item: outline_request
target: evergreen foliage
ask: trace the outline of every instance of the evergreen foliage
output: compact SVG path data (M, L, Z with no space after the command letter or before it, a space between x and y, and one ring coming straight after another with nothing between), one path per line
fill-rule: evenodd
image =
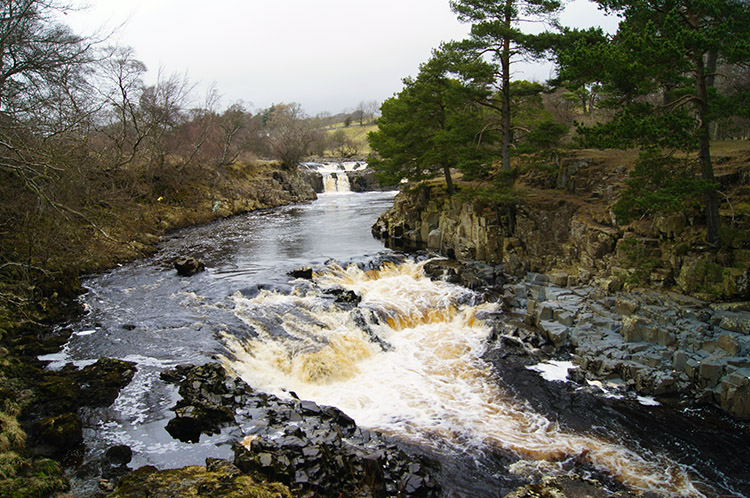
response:
M562 2L555 0L505 0L501 2L493 0L451 0L451 7L458 15L460 20L472 23L470 38L452 46L469 59L482 59L489 55L491 59L493 71L492 84L498 87L499 91L488 94L481 104L500 113L499 129L501 136L501 150L502 170L510 170L511 145L513 141L511 68L513 63L521 58L527 61L542 59L551 47L549 43L554 39L546 32L536 35L526 33L521 30L521 23L525 21L545 22L556 26L555 16L562 7Z
M739 0L641 0L634 2L619 0L596 0L608 12L618 13L623 19L615 36L609 37L591 30L584 32L572 30L568 32L568 42L560 44L557 51L560 68L560 80L574 82L574 87L601 81L608 97L604 103L617 110L612 122L587 128L579 127L585 144L603 147L640 147L644 149L656 147L698 152L698 169L693 172L684 172L687 177L700 175L703 187L715 184L710 148L710 125L717 120L747 112L742 92L736 95L718 95L714 85L718 63L750 63L750 3ZM714 243L719 240L719 204L715 188L703 188L708 241Z
M492 144L497 140L494 131L486 127L483 114L487 112L475 103L486 91L482 85L457 79L451 72L453 66L449 54L445 52L436 52L432 59L421 66L417 79L408 78L404 80L405 87L401 92L383 103L377 131L370 133L368 137L372 149L378 153L378 157L372 157L368 162L383 183L397 183L403 178L418 181L444 175L449 192L453 192L453 182L450 170L454 167L471 176L480 176L486 172L489 164L488 154Z
M685 160L663 155L655 151L646 151L640 155L627 183L627 187L613 209L619 223L625 224L640 216L693 210L700 206L700 201L706 190L715 189L715 184L702 179L694 174L694 167Z

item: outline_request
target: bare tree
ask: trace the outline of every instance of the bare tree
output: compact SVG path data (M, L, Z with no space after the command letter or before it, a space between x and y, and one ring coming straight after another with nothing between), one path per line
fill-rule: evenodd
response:
M156 84L145 88L140 99L140 108L143 113L146 125L149 131L147 138L147 145L151 164L159 167L165 164L167 153L166 134L180 124L183 118L183 113L187 104L192 87L185 75L173 74L167 78L160 69Z
M65 26L54 21L54 15L67 8L53 0L5 0L0 3L0 170L11 174L43 202L50 203L49 198L44 189L45 182L56 169L44 155L39 140L55 137L79 123L86 112L78 106L77 94L84 91L85 77L81 74L94 56L92 43L75 35Z
M54 14L67 10L65 6L52 0L5 0L0 3L0 111L6 114L15 115L31 112L38 107L40 102L46 102L69 77L71 67L86 65L93 59L92 43L72 33L69 28L54 21Z
M380 103L375 100L371 100L364 103L364 110L366 117L369 122L373 121L378 114L380 109Z
M241 132L247 128L247 119L249 115L244 106L241 102L236 102L229 107L222 115L219 121L219 128L221 131L221 150L217 165L225 165L234 163L240 155L247 147L247 140L243 140Z
M367 110L367 102L361 101L357 106L354 112L354 114L359 123L360 127L364 125L365 118Z
M281 161L282 165L288 169L294 169L309 152L309 148L316 138L316 130L298 103L274 105L268 112L268 138L272 154Z
M140 146L150 131L139 105L144 89L142 77L147 70L145 64L135 58L133 49L129 47L118 47L112 50L112 56L100 62L100 92L105 105L105 111L99 128L101 133L105 138L100 152L108 158L112 166L118 166L131 162L135 157Z

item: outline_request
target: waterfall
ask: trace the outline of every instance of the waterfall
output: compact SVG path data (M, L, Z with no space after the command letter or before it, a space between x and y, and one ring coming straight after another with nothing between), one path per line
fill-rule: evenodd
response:
M345 172L336 173L337 178L337 182L338 192L350 192L350 184L348 174Z
M290 390L303 398L341 408L361 425L427 446L454 445L458 451L478 451L494 448L517 455L519 459L510 469L518 474L563 472L565 462L576 458L610 474L629 487L662 495L701 496L684 468L660 455L642 456L617 443L592 434L579 434L567 431L500 388L495 381L490 366L481 358L490 329L480 318L483 311L494 311L495 304L471 305L472 291L443 281L432 281L423 274L423 264L408 262L401 265L387 264L376 270L365 271L354 265L344 268L334 265L315 277L314 284L286 293L265 290L250 299L238 293L234 295L235 314L258 334L248 339L225 334L225 342L232 358L225 358L225 363L253 387L285 397ZM357 294L362 300L354 310L335 306L322 290L339 287Z
M350 192L350 185L348 176L346 172L338 171L319 171L323 178L324 192L327 193L343 193Z
M320 174L322 178L323 188L323 193L347 193L351 192L348 172L360 170L366 167L366 164L357 162L327 163L319 163L309 162L302 165Z

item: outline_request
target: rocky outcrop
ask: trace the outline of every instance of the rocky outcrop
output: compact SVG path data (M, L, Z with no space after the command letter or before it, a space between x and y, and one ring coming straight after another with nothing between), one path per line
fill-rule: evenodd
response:
M205 222L218 218L222 218L251 211L271 208L313 200L317 198L316 193L303 175L301 171L272 168L264 172L252 181L243 180L237 182L236 191L223 193L213 193L207 196L204 205L196 207L204 214L205 218L196 221ZM166 230L187 225L175 219L182 214L177 212L174 219L168 218L163 219ZM187 220L193 222L188 224L195 224L194 220Z
M316 171L309 169L303 169L299 172L301 176L308 185L313 189L315 193L323 193L325 190L323 179L323 175Z
M432 464L421 457L409 455L377 433L359 428L352 419L335 407L320 406L313 402L296 399L285 400L254 390L239 378L228 376L220 364L209 364L200 366L181 366L162 375L165 379L179 384L182 398L174 408L176 417L169 422L167 429L173 436L183 440L197 442L202 434L210 434L228 428L242 435L234 447L235 457L234 466L229 467L233 476L241 473L254 479L282 483L299 496L410 496L437 496L439 488L433 476ZM136 472L150 473L154 471L142 469Z
M679 294L645 290L628 293L606 293L607 282L600 280L601 286L568 286L569 276L561 273L547 275L530 273L518 283L506 286L502 300L506 310L514 318L498 323L498 333L516 338L534 348L540 348L550 354L566 351L572 353L574 361L590 379L615 381L623 388L639 394L679 399L686 403L711 404L740 419L750 420L750 303L712 304Z
M575 283L590 283L596 278L608 279L611 291L640 287L669 288L706 300L750 299L750 237L737 235L719 252L703 243L705 228L699 225L700 212L663 215L623 227L618 226L610 210L624 179L624 169L612 171L603 164L577 159L564 162L556 175L527 174L519 180L519 189L526 193L517 203L493 204L482 200L466 186L456 195L449 197L440 185L423 185L413 191L400 193L389 211L383 214L372 228L373 235L384 240L389 247L404 249L430 249L460 261L476 260L503 265L505 273L522 278L527 272L546 273L564 270ZM741 223L735 218L725 220L726 225Z
M145 466L131 473L122 480L116 490L108 496L112 498L139 498L149 496L157 496L163 498L184 498L209 496L215 498L249 498L253 497L274 498L289 498L293 496L286 487L278 483L258 483L249 476L244 474L230 462L224 460L208 458L205 466L192 466L170 470L159 470L152 466Z
M487 204L443 195L440 189L427 187L416 193L397 195L393 208L380 217L373 227L373 235L385 240L390 246L411 249L428 248L459 260L479 260L494 264L503 264L507 273L520 276L529 271L543 272L556 267L565 268L575 266L589 272L607 268L606 256L611 256L622 233L618 228L604 225L578 213L575 206L562 202L542 208L523 203L498 209Z
M200 261L194 258L190 257L181 257L176 259L173 263L175 268L180 276L191 276L205 270L205 265Z
M366 169L346 172L349 179L350 188L352 192L362 192L383 190L376 178L374 172L369 168L364 168Z

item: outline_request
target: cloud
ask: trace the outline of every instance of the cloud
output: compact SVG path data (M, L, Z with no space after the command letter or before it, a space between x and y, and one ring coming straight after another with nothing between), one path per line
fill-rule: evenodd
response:
M66 19L75 29L85 34L105 25L115 26L125 22L115 36L119 43L134 47L137 56L150 68L149 79L154 80L160 67L168 72L187 73L191 81L198 82L198 95L214 82L225 106L240 99L261 108L280 102L299 102L308 113L335 112L356 106L360 101L383 100L401 89L403 77L417 74L419 66L441 42L465 37L470 27L459 22L450 10L448 0L382 0L377 2L360 0L214 0L96 0L88 10L69 15ZM574 4L588 4L587 0L575 0ZM535 79L546 79L548 71Z

